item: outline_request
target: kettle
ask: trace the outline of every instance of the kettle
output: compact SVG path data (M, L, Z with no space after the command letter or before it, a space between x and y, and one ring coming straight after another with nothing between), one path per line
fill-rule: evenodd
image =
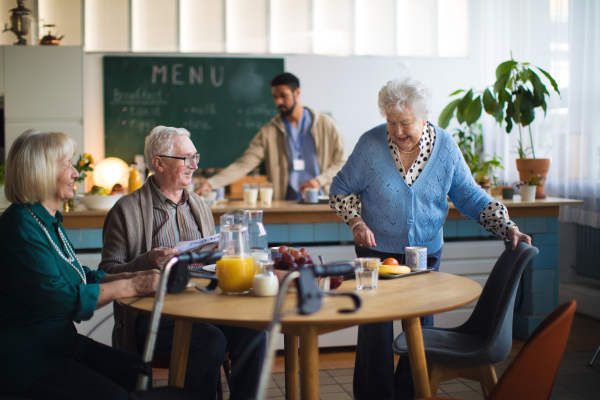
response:
M52 34L48 29L48 33L40 39L39 44L42 45L59 45L61 40L64 38L64 35L57 37L53 35ZM42 26L45 28L52 28L56 26L53 24L46 24Z

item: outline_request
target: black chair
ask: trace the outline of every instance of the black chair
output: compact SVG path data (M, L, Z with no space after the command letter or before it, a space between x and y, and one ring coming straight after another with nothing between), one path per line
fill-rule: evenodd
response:
M460 377L480 382L485 399L497 383L497 379L493 364L504 360L509 354L512 344L512 326L514 303L519 280L528 262L540 251L536 248L521 242L513 252L509 247L500 256L488 278L481 295L471 316L463 325L453 328L422 327L423 339L430 377L431 396L435 396L440 382ZM394 353L403 356L409 356L404 332L395 339L393 346Z

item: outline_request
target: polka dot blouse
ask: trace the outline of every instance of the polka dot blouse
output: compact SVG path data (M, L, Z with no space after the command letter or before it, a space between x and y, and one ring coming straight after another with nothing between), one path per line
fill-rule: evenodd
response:
M398 148L388 133L387 138L390 152L401 175L409 187L416 181L426 164L433 149L435 142L435 128L428 122L424 128L419 144L420 152L412 166L405 168L402 164L399 154ZM498 202L490 202L482 211L479 216L478 224L498 238L508 240L507 234L509 228L516 225L510 220L508 212L505 206ZM330 197L330 206L339 217L347 223L353 218L361 216L361 206L360 197L354 193L347 195L335 195Z

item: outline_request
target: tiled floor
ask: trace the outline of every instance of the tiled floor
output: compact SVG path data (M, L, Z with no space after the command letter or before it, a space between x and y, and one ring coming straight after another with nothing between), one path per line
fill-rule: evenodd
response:
M595 400L600 399L600 359L598 359L594 367L587 366L594 352L575 352L564 354L551 397L554 400ZM352 383L353 368L343 368L339 369L327 369L319 371L319 386L320 400L353 400ZM436 397L455 398L467 400L479 400L483 398L479 383L463 379L456 379L441 384ZM269 400L283 400L285 395L285 382L283 373L272 373L268 385L266 396ZM509 357L504 361L495 365L499 380L504 371L513 361L515 357ZM229 392L226 382L223 382L224 394L224 400L228 399ZM166 380L155 380L155 386L166 385Z

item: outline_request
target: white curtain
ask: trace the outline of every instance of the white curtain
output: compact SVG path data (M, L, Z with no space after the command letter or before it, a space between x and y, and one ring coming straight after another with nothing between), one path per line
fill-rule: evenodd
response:
M565 146L557 149L556 155L560 164L556 176L556 184L552 186L551 195L584 200L585 205L578 207L566 207L561 214L561 221L572 222L600 229L600 3L596 0L571 0L569 6L569 80L568 103L568 134Z
M585 206L561 207L561 221L578 223L600 229L600 0L497 0L482 3L479 15L482 22L480 46L482 86L493 84L495 68L500 63L509 59L511 54L516 61L528 62L549 72L557 81L561 94L557 95L551 88L549 81L544 81L550 93L546 117L541 109L536 111L536 119L531 126L536 158L551 158L551 164L545 191L549 196L585 200ZM503 158L504 169L496 172L500 180L509 184L518 180L515 162L517 155L515 151L519 134L516 126L509 135L489 117L482 117L487 154L495 153ZM529 131L522 131L525 146L530 146Z

